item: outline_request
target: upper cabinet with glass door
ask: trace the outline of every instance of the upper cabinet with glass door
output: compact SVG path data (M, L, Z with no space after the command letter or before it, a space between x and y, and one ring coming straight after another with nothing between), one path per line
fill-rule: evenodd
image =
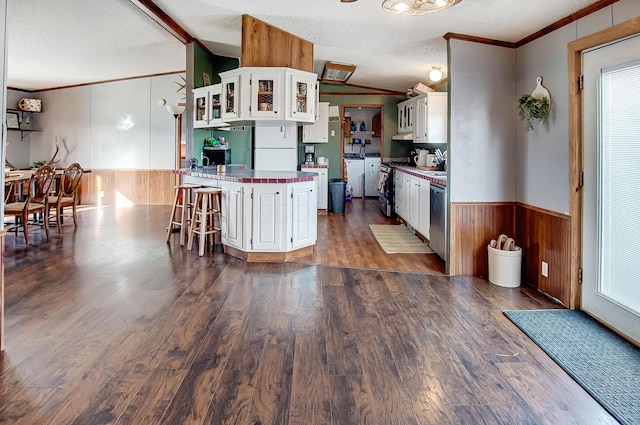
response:
M220 73L223 89L222 121L230 123L252 125L260 123L275 124L286 122L313 123L315 119L317 96L317 74L281 67L246 67Z
M194 92L194 128L202 128L227 126L222 119L222 101L221 97L222 89L222 84L214 84L216 85L207 86L191 90Z

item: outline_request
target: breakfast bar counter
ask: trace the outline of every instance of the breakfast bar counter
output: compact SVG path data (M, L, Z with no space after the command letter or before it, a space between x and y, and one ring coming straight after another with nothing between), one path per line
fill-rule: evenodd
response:
M210 187L218 187L222 189L221 222L221 239L225 253L251 262L284 261L312 254L317 237L317 195L315 173L292 171L263 171L231 166L227 166L219 173L217 167L205 167L194 170L182 169L175 172L182 176L182 182Z

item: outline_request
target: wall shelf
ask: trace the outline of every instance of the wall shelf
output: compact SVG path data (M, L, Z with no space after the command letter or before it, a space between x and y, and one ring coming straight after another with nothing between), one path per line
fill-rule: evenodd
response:
M7 119L7 131L20 132L21 141L32 132L38 132L43 130L35 128L28 128L34 123L25 123L25 120L29 119L31 115L39 112L27 111L16 109L9 108L6 110L7 114L12 114L17 116L18 122L18 127L9 127L9 119Z

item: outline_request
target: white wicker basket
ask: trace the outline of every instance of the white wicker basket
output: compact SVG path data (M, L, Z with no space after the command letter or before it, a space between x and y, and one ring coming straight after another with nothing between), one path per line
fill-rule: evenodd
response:
M39 112L41 111L42 103L40 99L27 98L23 98L19 101L18 105L19 109L25 111L35 112Z

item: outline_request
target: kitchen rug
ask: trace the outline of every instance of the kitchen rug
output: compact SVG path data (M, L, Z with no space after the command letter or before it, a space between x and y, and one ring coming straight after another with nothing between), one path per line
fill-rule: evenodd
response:
M423 242L416 236L404 225L379 225L371 224L370 227L377 241L384 251L389 254L404 253L427 253L429 254L434 252L427 244Z
M528 336L622 424L640 424L640 350L591 318L583 312L576 310L538 310L534 311L504 311L505 315Z

